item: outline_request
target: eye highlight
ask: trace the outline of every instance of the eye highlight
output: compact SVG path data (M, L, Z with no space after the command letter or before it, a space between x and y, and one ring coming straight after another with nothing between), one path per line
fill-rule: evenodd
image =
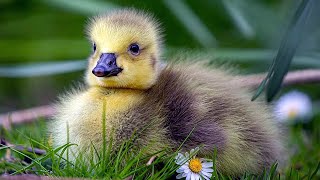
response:
M129 51L131 54L136 56L140 54L140 48L138 44L136 43L134 43L129 46Z

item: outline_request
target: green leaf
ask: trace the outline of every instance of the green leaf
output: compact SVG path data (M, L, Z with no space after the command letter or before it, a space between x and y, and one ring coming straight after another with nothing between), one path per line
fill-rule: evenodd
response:
M54 62L38 63L34 63L26 65L6 66L1 66L0 69L0 77L8 77L12 78L21 77L33 77L38 76L53 75L57 74L73 72L82 70L84 69L86 65L86 61L84 60L69 60L71 61L59 62Z
M70 1L64 0L48 0L45 2L47 2L53 5L66 10L71 11L77 12L81 14L95 14L105 12L108 10L113 9L119 7L109 2L97 0L89 0L91 1L83 0L74 0Z
M305 32L309 16L312 10L312 4L313 0L304 0L300 5L298 9L286 35L282 43L277 55L275 59L275 63L272 75L268 84L267 91L267 101L270 102L279 90L284 77L287 73L293 57L301 41L302 36Z
M263 91L272 74L271 75L272 71L273 67L274 69L275 61L273 61L273 62L269 69L268 73L266 77L261 83L258 88L258 89L255 94L252 98L251 101L254 101Z
M304 34L306 30L308 23L309 16L312 10L312 6L315 4L313 0L304 0L299 6L291 23L283 40L276 56L270 68L269 67L269 72L266 78L262 82L259 87L257 92L252 99L257 98L262 91L267 85L267 102L271 101L272 99L279 90L284 77L288 71L292 60L295 53L300 43L302 38L302 34Z

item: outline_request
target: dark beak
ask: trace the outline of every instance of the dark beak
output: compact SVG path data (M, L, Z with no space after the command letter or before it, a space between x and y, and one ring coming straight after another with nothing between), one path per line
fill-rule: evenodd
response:
M92 71L93 74L98 77L108 77L115 76L118 74L123 70L117 66L116 61L116 57L114 53L102 53L99 60L98 61L96 66Z

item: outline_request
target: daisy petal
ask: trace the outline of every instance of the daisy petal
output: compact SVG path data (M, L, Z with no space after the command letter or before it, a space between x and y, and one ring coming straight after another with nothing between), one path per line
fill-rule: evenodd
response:
M202 173L203 177L206 177L211 178L212 174L210 173L201 171L201 175Z
M186 164L183 165L179 168L184 169L189 169L188 165Z
M188 173L187 174L191 172L189 168L188 168L184 170L184 173Z
M181 179L185 177L186 177L187 174L183 173L182 174L178 174L176 177L176 179Z
M180 153L178 153L176 157L174 158L176 159L180 159L178 158L185 157Z
M188 173L186 179L187 180L191 180L191 173Z
M205 180L209 180L211 179L207 176L202 175L201 177L205 179Z
M180 167L180 168L175 171L178 173L183 173L185 169Z
M213 172L213 169L211 168L204 168L203 167L202 172Z
M198 146L197 148L196 146L195 151L198 152L200 148Z
M193 173L191 173L191 180L196 180L195 174Z
M182 174L178 174L176 177L176 179L182 179L182 177L183 179Z
M196 178L194 179L199 180L201 179L201 176L198 174L196 174Z
M194 179L195 180L199 180L200 179L200 175L197 173L192 173L192 175Z
M202 167L206 168L207 167L213 167L213 162L203 162L202 165Z
M188 160L183 154L179 153L178 154L175 158L175 163L179 165L182 165Z
M193 148L190 152L190 156L195 156L196 154L196 150L194 149Z
M197 148L191 149L190 154L190 156L195 156L199 150L199 147L195 147Z

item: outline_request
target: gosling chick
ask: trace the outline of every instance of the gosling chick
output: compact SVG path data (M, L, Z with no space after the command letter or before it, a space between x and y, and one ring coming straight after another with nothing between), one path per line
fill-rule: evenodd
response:
M80 90L74 91L61 98L61 102L57 106L57 113L50 128L54 139L55 147L67 143L67 133L69 133L69 142L78 144L74 151L86 151L94 144L97 149L102 149L102 122L103 106L105 102L105 112L107 139L111 137L108 132L113 132L113 140L115 147L131 137L134 132L138 132L139 137L135 139L135 147L137 148L153 144L148 152L153 153L168 147L175 151L186 140L183 145L182 152L203 145L199 155L205 157L211 156L216 147L217 151L216 167L220 172L230 175L240 175L246 172L259 173L279 159L281 148L278 129L272 122L267 106L260 102L250 102L250 91L237 82L234 76L223 69L209 69L197 64L187 63L168 64L162 67L160 62L162 49L162 37L159 25L153 17L146 13L131 9L125 9L94 17L89 25L87 30L89 38L93 45L93 51L89 59L85 79L88 87Z

